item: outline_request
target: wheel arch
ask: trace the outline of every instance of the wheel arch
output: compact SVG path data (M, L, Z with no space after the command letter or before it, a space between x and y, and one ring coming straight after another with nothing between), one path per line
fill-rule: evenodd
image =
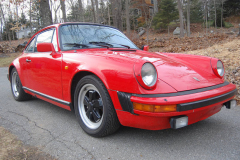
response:
M106 82L96 74L90 71L84 70L82 71L78 71L73 77L71 81L70 91L71 95L71 102L72 102L70 106L71 111L75 112L74 111L74 95L76 87L79 81L84 77L89 75L93 75L99 78L102 82L107 89L107 87Z
M13 65L11 65L9 66L8 75L9 81L11 81L11 73L14 68L17 68Z

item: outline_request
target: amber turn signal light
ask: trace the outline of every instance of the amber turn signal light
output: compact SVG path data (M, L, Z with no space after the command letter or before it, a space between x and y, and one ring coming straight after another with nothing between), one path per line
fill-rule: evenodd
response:
M177 109L176 105L150 105L137 103L133 102L133 107L136 111L137 110L148 112L152 112L156 113L163 112L172 112L176 111L176 107Z

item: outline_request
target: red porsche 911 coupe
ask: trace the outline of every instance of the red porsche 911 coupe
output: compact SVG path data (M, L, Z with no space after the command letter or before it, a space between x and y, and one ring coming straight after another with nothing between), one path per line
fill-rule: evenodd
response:
M80 125L85 132L94 137L100 137L108 135L116 131L121 125L151 130L158 130L170 128L177 129L205 119L220 111L223 106L229 108L236 107L236 100L233 99L237 91L235 85L224 81L224 68L223 64L219 59L208 57L192 55L172 53L157 53L148 52L148 46L144 46L142 51L122 33L118 29L108 26L86 23L64 23L49 26L36 33L29 41L21 56L14 60L9 67L8 79L10 80L12 92L14 99L18 101L28 100L33 96L54 104L68 110L74 111Z

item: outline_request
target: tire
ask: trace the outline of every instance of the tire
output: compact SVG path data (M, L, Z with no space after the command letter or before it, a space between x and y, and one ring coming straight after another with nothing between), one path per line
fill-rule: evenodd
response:
M11 88L12 94L15 100L18 101L23 101L31 99L31 95L30 95L26 93L25 92L22 87L22 84L18 75L18 73L16 69L17 68L13 68L11 72L10 80L11 84Z
M80 80L77 85L75 90L74 99L74 106L75 114L82 129L88 134L94 137L103 137L111 134L118 130L120 126L120 124L118 120L116 112L110 97L106 88L99 78L93 75L88 75Z

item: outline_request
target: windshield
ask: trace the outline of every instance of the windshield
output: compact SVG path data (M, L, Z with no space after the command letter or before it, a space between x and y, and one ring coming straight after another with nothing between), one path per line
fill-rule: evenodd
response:
M62 50L69 50L85 48L115 48L138 49L133 42L132 42L122 33L116 29L110 27L93 25L77 24L68 24L70 25L65 25L61 26L60 31L60 40Z

